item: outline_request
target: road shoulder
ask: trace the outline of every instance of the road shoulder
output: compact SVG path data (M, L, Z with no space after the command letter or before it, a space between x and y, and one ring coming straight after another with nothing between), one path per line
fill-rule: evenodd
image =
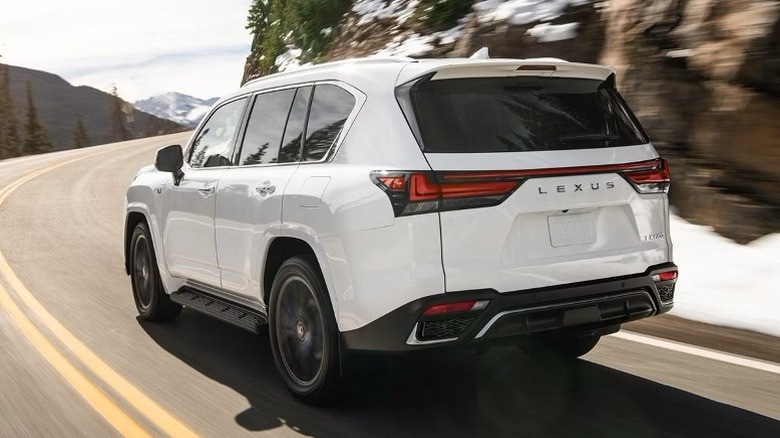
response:
M667 314L629 323L623 325L623 329L629 331L699 346L720 351L772 362L780 364L780 338L752 331L712 325L682 318L672 315Z

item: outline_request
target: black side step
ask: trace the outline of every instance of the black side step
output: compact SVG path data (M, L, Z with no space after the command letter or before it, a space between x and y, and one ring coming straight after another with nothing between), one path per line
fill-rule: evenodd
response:
M171 300L188 308L198 311L254 333L258 333L260 328L267 323L267 317L258 311L241 306L188 287L183 287L179 291L175 292L170 295Z

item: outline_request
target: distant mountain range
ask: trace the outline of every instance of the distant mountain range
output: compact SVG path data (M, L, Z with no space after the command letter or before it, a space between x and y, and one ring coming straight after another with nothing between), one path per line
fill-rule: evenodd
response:
M26 82L30 81L33 91L34 102L38 112L39 119L45 128L49 138L54 144L56 149L69 149L73 147L73 135L77 120L81 119L86 129L91 145L120 141L109 118L113 96L97 89L86 86L73 86L59 76L46 72L9 65L11 92L14 103L19 133L23 133L24 116L27 104L26 93ZM172 121L151 115L133 108L128 102L123 105L125 116L124 124L132 138L137 138L183 131L186 127Z
M206 114L211 107L218 99L217 97L206 100L175 92L169 92L134 102L135 109L190 127L195 127Z

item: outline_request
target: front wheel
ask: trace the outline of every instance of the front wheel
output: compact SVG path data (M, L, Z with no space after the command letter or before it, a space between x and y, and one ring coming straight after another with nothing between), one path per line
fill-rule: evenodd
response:
M327 290L313 257L293 257L284 262L277 273L271 290L269 312L269 331L272 351L276 365L288 388L298 399L311 404L321 404L337 397L341 390L341 376L338 331Z
M150 233L146 224L142 222L135 227L131 240L130 255L130 270L131 282L135 304L138 312L142 319L149 321L163 321L175 319L182 310L182 306L170 300L169 295L165 293L159 273Z

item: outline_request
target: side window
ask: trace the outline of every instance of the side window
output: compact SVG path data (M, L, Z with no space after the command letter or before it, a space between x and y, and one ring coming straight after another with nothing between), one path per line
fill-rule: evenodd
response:
M285 125L295 93L295 89L289 89L258 95L255 99L245 135L238 165L268 164L277 162L281 143L285 129Z
M355 105L355 99L351 94L339 87L327 84L315 86L310 114L307 126L302 161L318 161L322 159L336 140L348 117Z
M299 88L296 93L290 113L281 148L279 155L279 163L298 162L299 158L304 128L305 121L311 95L312 87L308 86Z
M227 166L231 164L231 155L234 139L241 122L246 99L240 99L220 107L214 112L198 134L192 144L188 163L192 168Z

